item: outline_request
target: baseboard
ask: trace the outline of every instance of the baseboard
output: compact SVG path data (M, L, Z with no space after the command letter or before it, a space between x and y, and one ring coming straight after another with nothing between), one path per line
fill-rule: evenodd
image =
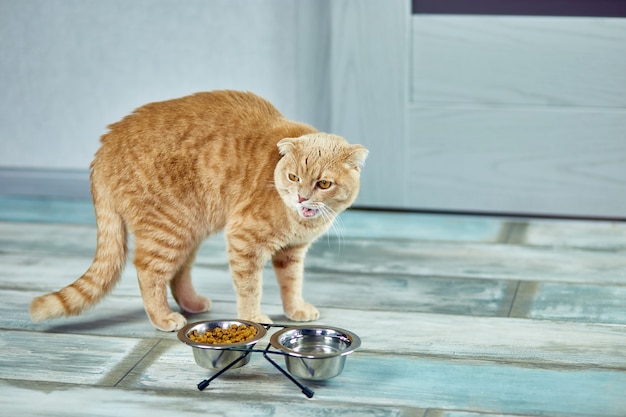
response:
M28 196L39 197L52 197L78 199L91 199L89 179L89 170L66 170L44 169L14 168L6 168L0 167L0 195Z

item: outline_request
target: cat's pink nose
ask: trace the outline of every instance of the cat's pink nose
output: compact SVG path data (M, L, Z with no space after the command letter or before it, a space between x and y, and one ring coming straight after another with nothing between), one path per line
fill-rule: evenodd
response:
M301 203L304 201L308 200L308 198L304 197L299 194L298 195L298 202Z

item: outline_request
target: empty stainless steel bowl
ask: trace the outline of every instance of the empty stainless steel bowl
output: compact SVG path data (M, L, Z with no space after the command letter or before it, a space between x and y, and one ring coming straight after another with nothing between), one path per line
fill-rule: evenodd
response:
M270 341L273 348L286 354L285 361L288 372L292 375L300 378L312 380L324 380L335 377L342 372L347 355L351 353L360 346L361 340L357 335L349 331L339 328L323 326L296 326L286 328L273 334Z
M243 320L219 320L217 321L207 321L192 323L185 326L177 333L179 340L192 347L194 358L198 365L205 368L218 370L224 368L245 353L241 350L252 349L256 343L266 335L266 329L261 324ZM256 328L257 334L251 339L245 342L226 344L207 344L195 342L188 337L195 329L200 334L219 328L226 329L234 324L239 325L245 324L247 326ZM249 362L251 356L249 353L246 357L233 366L233 368L241 367Z

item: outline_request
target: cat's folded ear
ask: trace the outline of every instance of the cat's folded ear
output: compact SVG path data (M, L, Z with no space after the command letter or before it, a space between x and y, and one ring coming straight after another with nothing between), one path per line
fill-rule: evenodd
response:
M369 153L369 152L363 145L357 144L349 145L349 151L347 161L354 169L360 170L364 165L366 159Z
M295 138L285 138L281 140L277 143L277 144L280 155L284 156L290 152L295 146Z

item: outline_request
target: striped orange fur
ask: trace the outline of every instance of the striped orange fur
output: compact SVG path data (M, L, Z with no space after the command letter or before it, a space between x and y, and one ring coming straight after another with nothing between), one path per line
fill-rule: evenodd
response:
M96 303L112 289L121 275L127 256L127 230L135 236L134 260L146 312L153 325L162 331L175 331L186 324L185 316L171 310L167 301L168 285L181 310L192 313L207 311L211 305L210 300L196 293L192 285L190 272L197 248L207 236L225 228L229 263L236 293L239 318L260 322L272 322L261 311L262 270L268 261L272 261L279 284L285 313L288 318L299 321L316 320L319 315L318 310L303 299L302 290L304 256L310 244L330 227L337 214L351 205L358 194L360 171L368 152L362 145L350 145L341 137L319 132L310 126L287 120L267 101L253 94L233 91L213 91L145 105L109 128L91 166L91 185L98 229L97 248L92 265L78 280L61 290L35 298L30 306L31 318L36 321L77 314Z

